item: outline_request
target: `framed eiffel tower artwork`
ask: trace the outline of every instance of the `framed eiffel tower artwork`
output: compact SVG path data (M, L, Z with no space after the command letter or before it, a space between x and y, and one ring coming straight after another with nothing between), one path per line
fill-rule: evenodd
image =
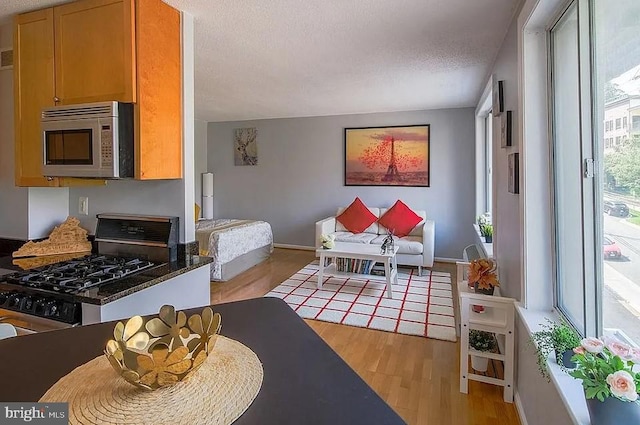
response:
M429 163L430 159L430 124L421 125L355 128L345 128L345 186L393 186L430 187Z

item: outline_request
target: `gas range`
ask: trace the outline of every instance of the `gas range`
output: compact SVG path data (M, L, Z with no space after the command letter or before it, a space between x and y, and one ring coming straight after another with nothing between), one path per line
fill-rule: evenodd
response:
M119 282L130 276L176 260L178 233L178 217L142 216L114 214L99 214L95 235L98 254L93 254L36 268L0 276L0 322L6 321L27 332L34 332L83 324L83 297L89 288L98 288Z
M115 280L139 271L155 266L156 264L147 260L125 258L102 255L91 255L77 259L71 260L31 270L6 275L0 279L7 283L45 290L72 294L80 290L95 286L103 285Z
M71 324L80 324L81 305L73 300L73 294L86 289L106 285L124 277L159 265L153 262L136 258L118 257L94 254L83 257L25 271L17 272L0 277L0 309L6 309L15 312L19 312Z

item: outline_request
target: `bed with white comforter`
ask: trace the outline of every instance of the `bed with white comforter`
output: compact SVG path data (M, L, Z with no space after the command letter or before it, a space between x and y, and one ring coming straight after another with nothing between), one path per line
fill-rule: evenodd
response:
M273 236L270 224L264 221L229 219L203 219L196 222L196 239L199 243L200 255L211 257L213 261L211 265L211 280L220 281L226 281L249 268L268 258L273 250Z

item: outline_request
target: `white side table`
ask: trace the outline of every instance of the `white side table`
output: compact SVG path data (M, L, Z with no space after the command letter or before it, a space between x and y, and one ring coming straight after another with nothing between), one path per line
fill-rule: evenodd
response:
M468 287L467 281L460 279L469 263L457 262L459 304L461 325L460 358L460 392L468 394L468 380L474 380L504 387L503 398L505 402L513 403L514 350L515 334L515 299L503 297L498 294L493 296L478 294ZM469 370L469 355L503 361L504 377L500 379L474 373ZM473 329L494 333L498 341L499 353L483 352L474 350L469 347L469 332ZM484 312L478 313L472 310L473 305L484 306Z
M320 256L317 288L321 289L324 278L324 274L341 275L360 277L369 279L373 276L347 272L341 272L336 270L336 261L326 267L326 258L345 258L367 260L383 263L385 271L387 297L392 298L391 283L398 284L397 267L396 255L399 249L396 245L392 253L381 253L381 247L374 245L336 242L334 248L330 249L318 248L315 254Z

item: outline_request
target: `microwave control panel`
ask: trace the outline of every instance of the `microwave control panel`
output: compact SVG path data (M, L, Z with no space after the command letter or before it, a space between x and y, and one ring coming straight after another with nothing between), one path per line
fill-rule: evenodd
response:
M101 128L101 166L106 167L106 166L111 167L113 164L113 133L110 125L103 125Z

